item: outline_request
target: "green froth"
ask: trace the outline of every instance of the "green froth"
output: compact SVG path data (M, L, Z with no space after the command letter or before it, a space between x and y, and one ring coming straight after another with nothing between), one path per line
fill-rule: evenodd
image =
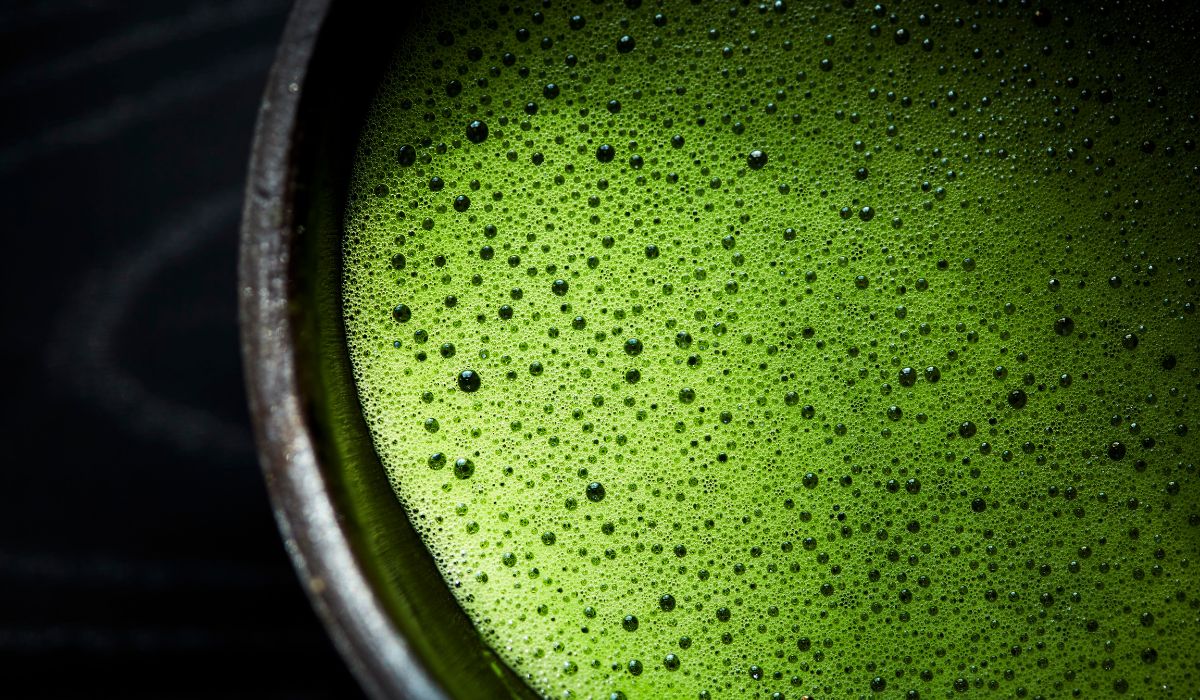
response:
M766 697L943 696L994 689L998 697L1093 695L1188 697L1200 684L1200 508L1196 489L1197 275L1197 84L1176 65L1191 17L1167 23L1134 11L1040 16L1012 4L884 9L791 3L780 13L769 4L526 7L523 12L457 5L436 16L401 49L361 136L344 244L346 329L364 413L393 485L466 612L502 658L546 697ZM1155 27L1151 47L1126 37Z

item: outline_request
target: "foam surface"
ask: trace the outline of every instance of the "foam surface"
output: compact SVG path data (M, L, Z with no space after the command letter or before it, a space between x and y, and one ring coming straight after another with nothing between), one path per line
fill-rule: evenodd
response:
M345 235L345 323L364 412L392 483L464 608L496 651L546 697L938 697L993 689L997 697L1189 696L1200 684L1200 510L1197 493L1197 223L1196 80L1174 66L1194 17L1160 21L1137 8L1071 17L1002 3L915 8L786 3L479 6L449 4L399 54L362 135ZM1129 36L1154 28L1152 44Z

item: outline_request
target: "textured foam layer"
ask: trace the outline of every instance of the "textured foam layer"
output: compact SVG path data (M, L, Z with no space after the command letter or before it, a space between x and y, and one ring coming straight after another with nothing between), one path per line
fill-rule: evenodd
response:
M466 612L498 653L546 697L936 697L993 689L996 697L1187 696L1200 686L1200 499L1197 483L1197 227L1196 77L1180 65L1196 13L1161 18L1137 6L1081 13L1009 3L915 6L787 3L446 4L401 49L361 137L344 245L346 326L363 410L393 485Z

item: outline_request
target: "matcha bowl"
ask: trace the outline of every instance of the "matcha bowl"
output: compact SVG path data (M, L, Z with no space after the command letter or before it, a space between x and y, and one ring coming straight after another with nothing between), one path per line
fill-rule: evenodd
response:
M899 697L1189 697L1200 684L1196 398L1200 361L1195 303L1200 266L1197 130L1200 83L1183 63L1200 13L1136 3L1078 9L1070 2L861 3L645 0L516 3L490 0L403 10L312 1L297 5L264 101L246 201L241 285L244 350L263 463L287 546L331 634L368 691L380 697L786 698Z
M390 62L395 27L405 25L402 4L331 3L327 0L300 0L290 16L259 115L243 215L239 288L243 354L260 455L276 516L287 549L314 606L347 663L369 695L379 698L467 698L534 697L484 645L450 594L433 561L396 500L373 451L352 385L339 303L339 248L342 210L355 138L382 69Z

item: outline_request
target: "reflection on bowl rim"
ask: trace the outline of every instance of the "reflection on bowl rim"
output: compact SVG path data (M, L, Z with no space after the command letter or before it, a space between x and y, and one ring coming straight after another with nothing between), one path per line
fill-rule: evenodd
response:
M290 14L276 59L270 73L256 127L243 212L239 268L239 303L242 347L251 413L256 429L259 459L264 471L276 519L289 554L314 607L344 659L369 696L441 699L448 697L407 641L397 630L353 554L345 523L341 520L319 464L313 436L304 416L293 342L295 330L289 307L289 268L293 238L293 175L297 124L302 91L317 40L330 8L330 0L300 0Z

